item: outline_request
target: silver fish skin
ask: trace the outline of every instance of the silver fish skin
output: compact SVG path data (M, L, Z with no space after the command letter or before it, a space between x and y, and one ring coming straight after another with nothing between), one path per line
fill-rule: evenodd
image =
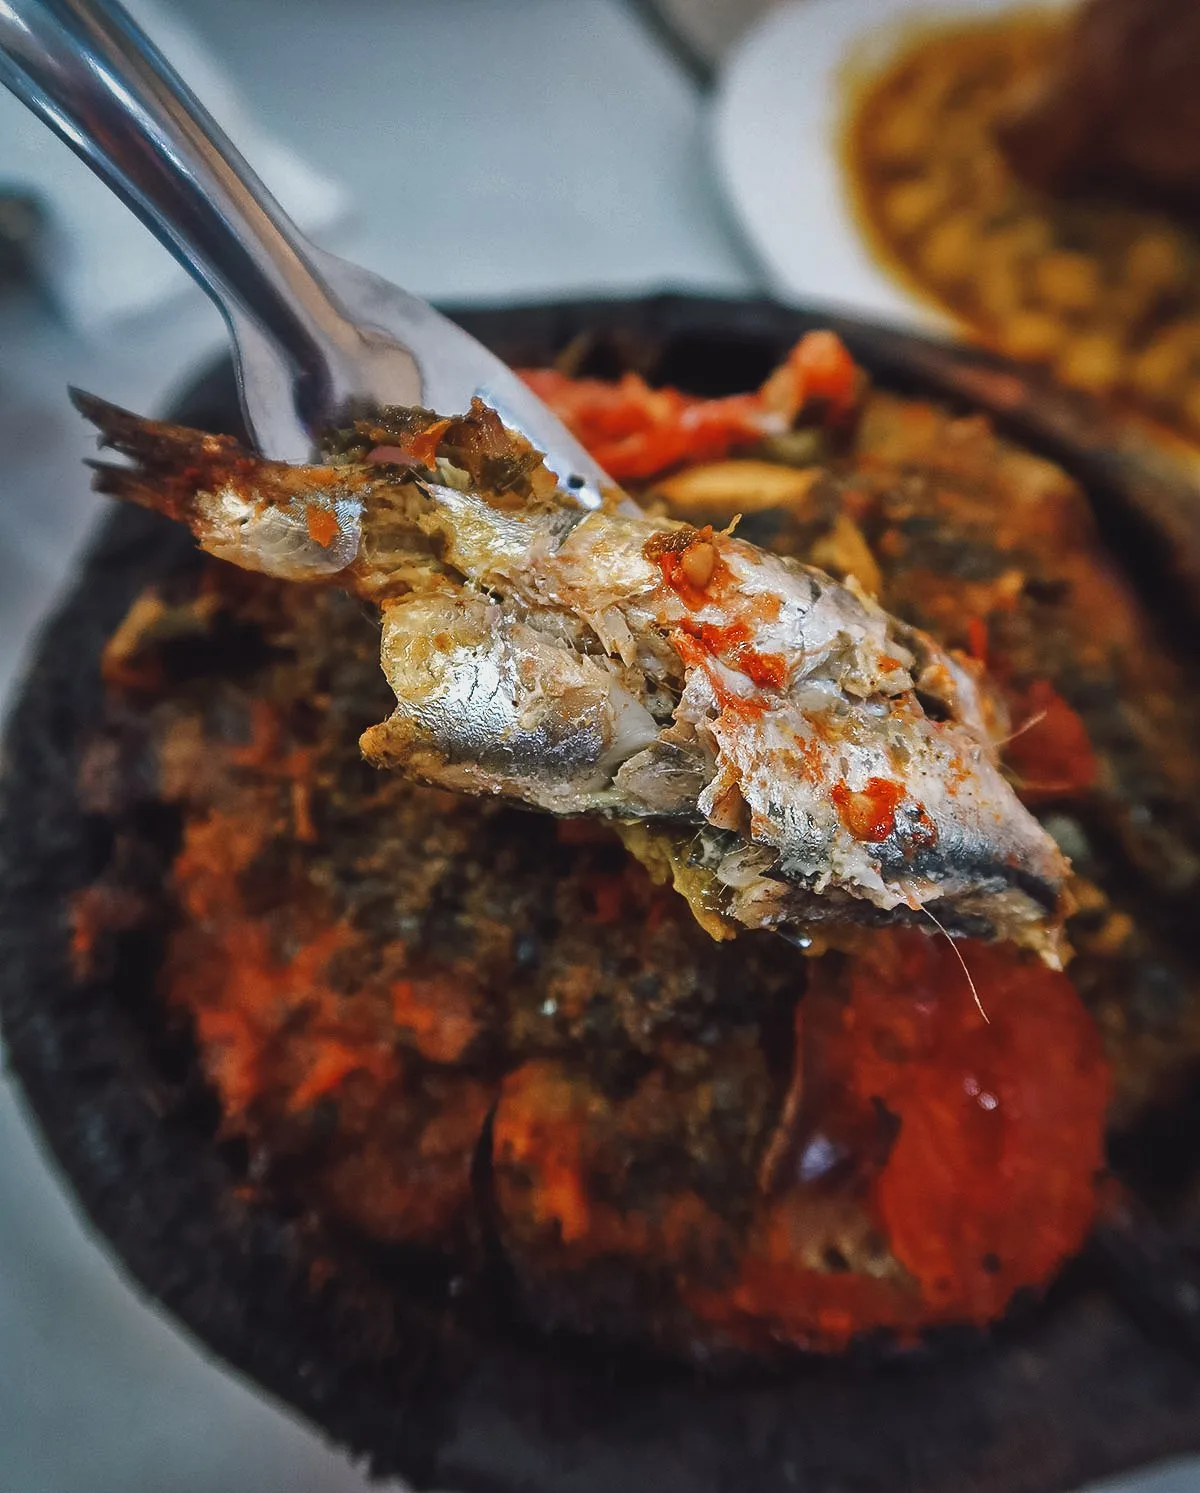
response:
M181 442L215 439L158 427L90 400L86 411L135 468L102 468L99 486L180 517L209 553L283 579L333 581L377 602L382 610L381 663L397 702L391 717L362 734L361 748L373 763L458 792L503 796L558 815L601 814L626 824L645 823L702 875L710 912L724 928L775 928L804 942L808 930L832 924L927 920L956 933L1016 941L1058 964L1069 866L1052 839L1018 799L1000 769L992 714L971 671L925 634L888 615L857 587L738 539L645 514L628 500L586 513L566 498L518 503L473 489L442 462L431 475L368 464L290 469L239 453L237 461L191 461L183 491Z

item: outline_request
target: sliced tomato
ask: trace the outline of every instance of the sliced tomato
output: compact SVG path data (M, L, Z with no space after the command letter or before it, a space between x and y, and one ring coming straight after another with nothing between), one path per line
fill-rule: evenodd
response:
M709 400L687 395L674 388L652 389L639 375L628 373L618 380L574 379L556 370L527 370L521 374L529 386L548 404L615 480L646 480L687 462L713 461L758 444L766 435L787 430L806 407L819 401L831 423L841 422L856 404L862 380L857 367L838 338L829 332L812 332L803 338L757 393Z

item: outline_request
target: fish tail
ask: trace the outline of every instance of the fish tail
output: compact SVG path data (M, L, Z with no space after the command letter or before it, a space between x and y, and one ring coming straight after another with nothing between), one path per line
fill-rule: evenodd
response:
M161 512L174 519L187 523L196 492L214 489L242 463L258 460L232 437L208 434L181 426L149 420L74 387L68 392L77 410L98 429L100 448L112 450L129 459L127 465L92 459L93 490Z

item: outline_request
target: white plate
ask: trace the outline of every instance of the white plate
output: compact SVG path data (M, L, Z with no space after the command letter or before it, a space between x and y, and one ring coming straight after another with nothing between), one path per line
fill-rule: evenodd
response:
M713 145L718 174L738 224L767 273L772 291L781 298L853 311L920 331L952 331L951 320L913 297L875 262L855 221L837 153L845 102L843 74L887 57L914 22L993 14L1014 8L1014 0L962 0L953 6L920 0L799 0L773 10L748 32L726 64L714 102Z

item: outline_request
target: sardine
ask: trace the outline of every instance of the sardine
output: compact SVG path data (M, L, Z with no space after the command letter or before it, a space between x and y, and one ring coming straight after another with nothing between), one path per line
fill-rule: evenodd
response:
M381 661L397 707L359 741L371 763L461 793L502 796L557 815L603 815L616 822L632 851L679 886L703 924L720 937L742 928L779 930L802 945L848 928L914 921L958 935L1015 941L1059 963L1069 864L1002 775L996 744L1006 725L983 678L923 632L888 615L857 587L737 538L646 513L621 494L591 512L560 491L535 452L482 405L452 421L421 411L391 411L331 451L329 464L298 467L263 460L228 439L149 422L79 393L75 403L132 466L97 463L96 487L185 522L205 551L242 567L291 581L337 583L378 605L382 621Z

